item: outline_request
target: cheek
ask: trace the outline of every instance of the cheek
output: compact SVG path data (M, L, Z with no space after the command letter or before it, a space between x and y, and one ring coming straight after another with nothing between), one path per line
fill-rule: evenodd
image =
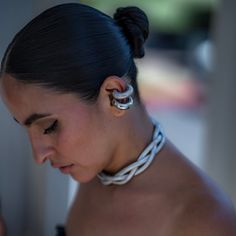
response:
M109 136L110 130L108 130L108 126L107 121L101 116L101 112L98 111L86 106L87 107L79 107L79 110L74 109L66 113L68 114L61 122L61 130L59 130L57 141L57 149L59 158L77 164L81 167L86 169L99 170L108 162L111 155L112 141Z
M70 161L79 165L82 167L91 168L102 168L109 158L109 147L108 140L107 136L103 134L100 130L95 128L95 125L92 129L92 125L86 126L85 125L81 127L76 126L69 128L69 126L66 130L62 131L58 137L57 148L58 153L61 159L65 160Z
M80 122L68 123L68 125L64 125L58 133L56 147L58 153L60 158L84 163L89 158L87 157L91 155L91 148L90 144L93 139L91 130L88 126L87 122L83 122L83 124L80 120Z

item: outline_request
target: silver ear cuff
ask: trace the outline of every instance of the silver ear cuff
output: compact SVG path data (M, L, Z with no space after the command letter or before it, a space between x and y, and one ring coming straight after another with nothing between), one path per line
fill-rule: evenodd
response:
M127 87L126 91L122 92L117 92L119 91L115 90L112 92L112 102L111 100L112 105L116 107L121 110L126 110L130 108L133 104L133 98L131 96L133 93L133 87L131 85L127 85Z

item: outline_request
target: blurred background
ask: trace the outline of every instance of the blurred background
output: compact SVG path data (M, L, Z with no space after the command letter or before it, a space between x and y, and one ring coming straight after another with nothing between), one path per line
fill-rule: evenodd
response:
M139 72L138 78L142 99L151 115L157 118L161 123L169 139L192 161L211 176L228 194L236 206L236 176L235 172L236 164L236 128L234 123L236 118L235 100L236 68L236 27L234 26L236 10L236 2L232 0L225 1L209 0L119 0L112 1L99 0L81 0L80 2L95 7L112 16L117 7L134 5L138 6L146 12L150 21L150 36L146 44L146 54L144 58L136 61ZM5 219L8 226L10 236L31 235L50 236L55 234L55 225L64 223L67 211L78 185L68 177L63 176L46 165L41 167L36 166L32 161L30 146L23 130L14 123L0 100L0 190L1 212ZM54 5L71 1L47 0L38 1L34 0L0 0L0 59L8 44L17 31L21 29L28 21L45 9Z

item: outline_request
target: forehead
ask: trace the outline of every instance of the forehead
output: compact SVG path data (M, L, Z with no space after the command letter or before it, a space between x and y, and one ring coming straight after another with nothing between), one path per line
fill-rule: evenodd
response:
M6 74L2 76L0 82L0 88L1 96L11 98L15 93L16 95L19 94L15 92L19 92L20 95L23 91L29 90L28 89L29 86L25 85L17 80L11 76L7 74Z
M27 116L32 113L53 113L55 114L69 111L73 111L77 112L79 108L83 113L86 106L76 95L72 94L64 94L39 86L31 84L25 84L18 81L12 77L8 75L4 75L1 79L0 90L1 96L4 102L8 108L10 112L17 120L21 121Z
M43 87L31 84L25 84L17 80L9 75L4 75L1 79L1 84L0 88L1 96L3 99L5 103L16 104L20 105L22 103L26 105L31 102L37 103L38 102L42 101L47 98L48 102L50 101L52 97L56 96L56 92L54 92L48 89L44 88Z

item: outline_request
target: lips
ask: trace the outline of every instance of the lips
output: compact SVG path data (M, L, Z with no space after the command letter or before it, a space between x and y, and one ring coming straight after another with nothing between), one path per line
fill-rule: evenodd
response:
M51 163L51 165L54 169L55 168L59 169L62 173L66 174L70 173L71 170L74 165L75 164L63 165L59 164Z
M72 168L74 165L75 164L71 164L71 165L64 166L59 168L61 172L65 174L69 174L70 173Z

